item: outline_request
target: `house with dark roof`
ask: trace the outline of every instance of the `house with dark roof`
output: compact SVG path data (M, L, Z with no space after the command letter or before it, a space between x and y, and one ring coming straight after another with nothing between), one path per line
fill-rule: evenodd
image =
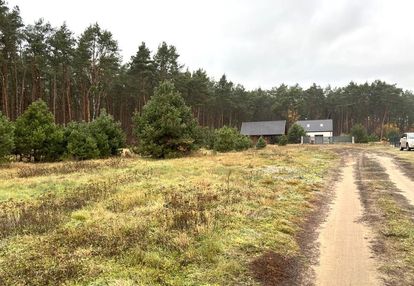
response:
M309 136L310 137L310 141L316 143L316 144L329 143L333 135L333 123L332 119L327 119L323 120L304 120L298 121L295 123L303 127L308 137Z
M249 136L255 141L261 136L269 143L273 143L275 138L280 135L284 135L286 130L286 121L285 120L281 121L269 121L247 122L243 122L241 128L241 134Z

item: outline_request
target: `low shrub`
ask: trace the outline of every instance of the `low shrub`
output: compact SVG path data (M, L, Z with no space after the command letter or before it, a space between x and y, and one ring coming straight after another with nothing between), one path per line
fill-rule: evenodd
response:
M225 152L236 150L238 151L245 150L251 147L251 139L246 136L240 134L235 128L225 126L215 131L214 142L214 151Z
M214 147L214 136L215 132L213 128L207 127L197 126L194 131L194 136L195 140L194 144L199 148L213 149Z
M90 132L88 124L84 122L79 123L75 122L71 122L65 129L65 139L67 146L67 155L72 158L78 160L82 160L93 159L99 157L100 153L97 142L94 136Z
M266 147L267 143L266 142L262 136L260 136L256 144L256 148L258 149L262 149Z
M380 140L379 136L378 136L374 134L371 134L367 136L367 141L370 142L379 142Z
M282 135L282 137L281 135L278 141L278 145L280 146L284 146L287 145L288 141L288 139L286 135Z
M368 141L368 137L367 132L365 128L362 124L355 124L351 129L351 136L353 136L355 140L355 143L367 143Z
M246 150L252 147L252 143L251 139L247 136L246 136L239 134L238 135L235 141L235 150L237 151L241 151Z

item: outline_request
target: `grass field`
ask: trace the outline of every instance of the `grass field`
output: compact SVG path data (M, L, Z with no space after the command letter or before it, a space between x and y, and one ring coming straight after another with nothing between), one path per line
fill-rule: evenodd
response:
M160 161L140 158L42 164L14 163L0 167L0 285L216 285L243 284L254 285L258 283L249 269L251 261L270 250L285 256L295 255L299 250L295 236L303 220L312 209L312 201L323 188L323 179L329 169L338 159L331 151L310 147L285 147L269 146L263 150L251 150L238 153L214 154L200 152L191 157Z

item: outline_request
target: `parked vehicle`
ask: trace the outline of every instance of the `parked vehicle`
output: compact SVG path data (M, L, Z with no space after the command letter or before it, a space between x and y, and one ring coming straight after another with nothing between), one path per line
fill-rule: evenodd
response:
M401 151L405 149L409 150L414 149L414 132L410 132L412 133L404 133L400 139L400 149Z

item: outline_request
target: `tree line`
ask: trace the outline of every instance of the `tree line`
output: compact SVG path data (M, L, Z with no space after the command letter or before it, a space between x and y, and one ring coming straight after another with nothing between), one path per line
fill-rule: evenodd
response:
M0 162L11 160L23 160L29 162L72 160L83 160L108 157L119 154L125 145L125 135L120 125L112 116L107 114L105 110L101 110L99 116L89 122L84 121L80 122L72 121L65 126L55 123L52 114L44 101L40 99L32 103L14 122L10 120L0 112ZM134 135L139 143L132 147L137 153L155 158L172 158L186 155L201 147L222 152L245 150L253 146L249 137L240 134L237 129L225 126L218 129L202 127L198 124L192 113L191 108L186 105L182 96L171 81L166 80L155 89L155 93L144 107L142 113L135 112L133 118ZM133 154L128 150L129 155Z
M44 101L40 99L31 104L13 123L0 112L0 162L8 159L12 159L11 155L15 155L15 159L35 162L44 161L57 161L70 159L83 160L108 157L119 154L125 145L125 134L121 128L120 122L115 121L113 117L107 114L105 110L101 110L99 116L89 122L84 121L80 122L72 121L66 126L54 123L53 115ZM200 126L194 116L191 108L187 106L181 94L170 80L166 80L156 88L154 94L143 108L142 112L135 112L132 118L134 134L138 144L132 147L134 151L142 155L157 158L174 158L189 154L196 149L203 148L221 152L240 151L248 149L254 146L252 139L248 136L240 134L236 128L225 126L216 129ZM277 137L275 143L282 145L289 143L300 143L301 137L306 135L304 128L297 124L292 124L289 129L288 133ZM351 128L351 133L355 138L357 143L365 143L371 140L362 124L356 124ZM261 136L255 144L257 150L266 147L266 140ZM395 130L386 128L387 136L392 135Z
M0 79L1 89L0 104L2 113L12 121L16 120L32 102L41 99L46 102L56 124L67 125L70 121L90 122L98 117L102 108L120 122L129 139L133 138L132 115L136 112L141 113L144 106L153 95L156 87L165 80L171 81L182 96L200 125L215 128L226 126L240 127L242 121L253 121L286 119L289 125L300 119L333 119L335 135L350 133L353 125L360 123L367 129L368 133L383 137L386 127L391 126L404 132L413 127L414 96L412 92L379 80L369 83L358 84L353 82L344 87L322 87L316 84L306 88L296 85L290 86L283 84L267 90L262 89L246 90L242 85L234 83L224 75L218 81L210 77L204 69L189 71L179 60L179 54L175 46L162 42L154 53L142 42L134 56L126 63L122 62L118 44L111 32L103 29L97 24L89 25L78 38L65 23L58 27L53 27L41 18L33 24L24 25L18 7L9 8L4 0L0 0Z

